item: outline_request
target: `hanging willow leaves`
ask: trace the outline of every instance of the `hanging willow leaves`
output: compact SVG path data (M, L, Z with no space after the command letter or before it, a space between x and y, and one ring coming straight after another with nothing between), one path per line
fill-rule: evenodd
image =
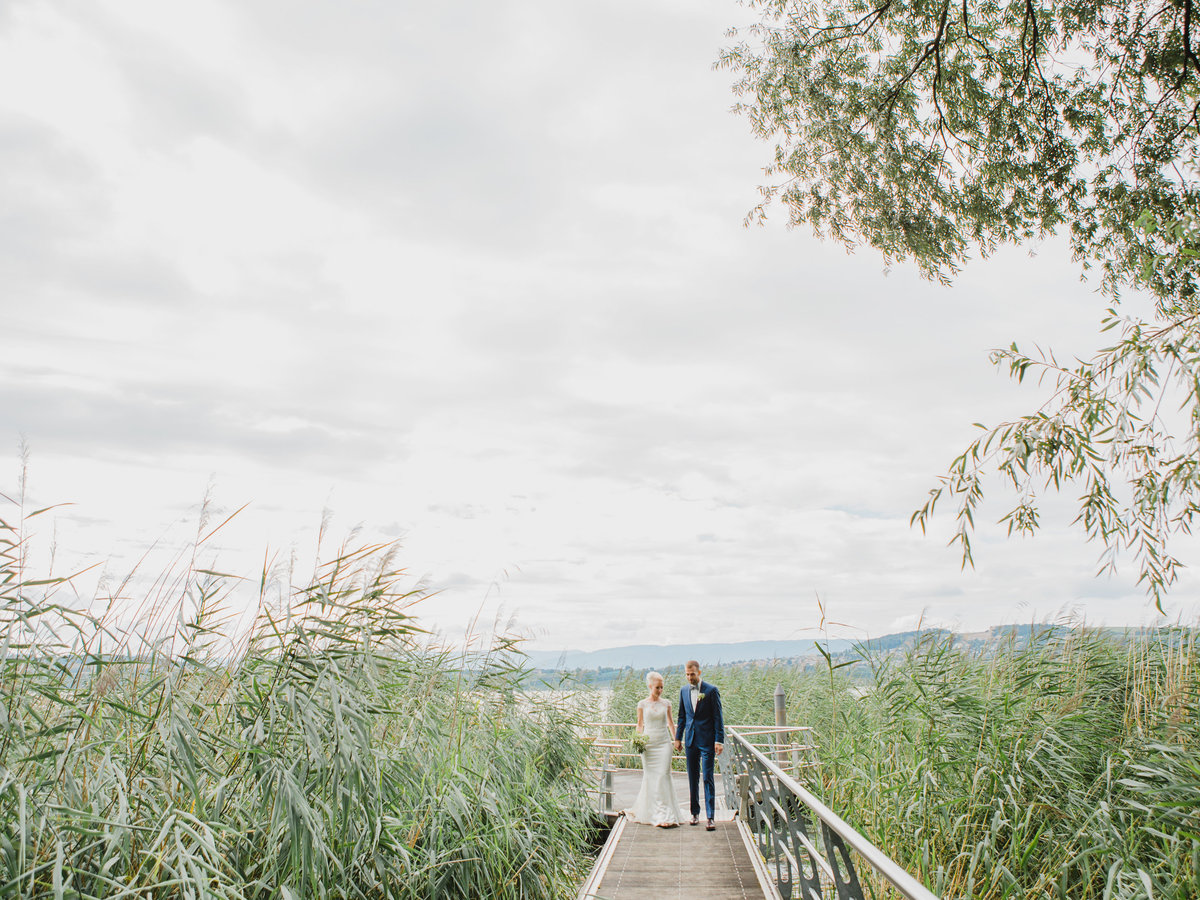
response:
M746 0L761 16L753 26L734 30L716 65L735 72L736 109L773 148L760 203L746 219L761 222L775 203L786 209L790 225L809 225L818 236L879 250L887 260L913 260L927 276L947 283L972 254L989 255L996 247L1064 233L1084 270L1096 268L1113 303L1128 286L1148 291L1157 302L1152 322L1105 314L1101 329L1114 330L1119 340L1088 360L1063 367L1052 355L1030 357L1014 346L992 357L1018 379L1035 372L1055 386L1051 400L1027 417L985 429L955 462L914 520L923 526L941 497L954 497L964 564L971 562L970 537L988 473L1000 472L1015 489L1017 502L1002 521L1012 533L1037 531L1037 489L1081 489L1078 522L1102 548L1102 568L1112 568L1124 551L1135 554L1144 586L1159 606L1181 563L1169 551L1172 537L1189 530L1198 500L1195 461L1200 414L1197 276L1200 197L1196 184L1200 62L1192 0L1055 0L1049 2L977 0Z

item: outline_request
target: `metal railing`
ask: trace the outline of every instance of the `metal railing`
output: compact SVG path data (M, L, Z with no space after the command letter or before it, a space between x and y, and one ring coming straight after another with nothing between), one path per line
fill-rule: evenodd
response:
M729 806L738 810L742 823L748 828L773 875L780 897L815 900L836 896L837 900L867 900L855 860L867 863L882 884L909 900L939 900L934 894L837 815L765 753L748 739L769 729L726 729L725 753L718 757Z
M616 768L615 761L628 755L625 751L625 742L605 734L606 729L612 727L613 723L589 723L586 727L590 728L597 727L597 733L586 738L589 750L586 771L592 775L595 788L588 788L585 792L596 797L596 812L603 815L612 811L614 796L613 774Z
M799 779L818 767L819 761L812 728L807 726L764 726L739 726L733 730L774 762L783 771Z
M596 798L597 811L603 814L613 812L614 790L614 773L619 770L640 768L640 756L630 748L629 738L634 732L635 722L589 722L582 725L585 730L584 738L589 748L587 770L595 787L589 788L586 793ZM770 742L770 750L783 771L799 775L805 770L817 766L816 748L811 738L811 729L807 727L743 726L738 728L738 733L760 742ZM676 752L672 758L678 772L686 758L682 752Z

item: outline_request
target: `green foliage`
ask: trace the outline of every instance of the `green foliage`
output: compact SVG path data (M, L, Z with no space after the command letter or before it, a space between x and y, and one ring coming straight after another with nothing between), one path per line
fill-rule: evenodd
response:
M609 707L608 721L616 723L636 723L637 713L637 703L647 695L644 672L630 669L621 673L612 683L612 696ZM664 697L673 703L677 700L678 690L681 684L682 673L677 671L664 670Z
M143 622L179 620L178 626L139 641L110 620L59 601L61 582L31 578L25 570L23 523L0 525L0 895L27 897L391 898L563 896L585 863L590 826L581 772L582 752L569 711L513 693L523 674L505 641L468 659L428 649L407 610L416 596L403 590L388 547L343 551L275 610L266 602L271 580L264 575L262 604L246 644L234 650L216 625L225 577L192 568L161 583L179 585L179 596L162 598L144 612Z
M925 274L947 282L973 250L986 254L1002 243L1019 243L1065 229L1084 269L1098 265L1114 299L1124 285L1143 288L1156 300L1156 321L1122 320L1110 309L1101 330L1120 330L1119 340L1086 361L1061 366L1051 353L1029 356L1013 346L992 356L1019 381L1032 372L1054 383L1052 398L1033 414L989 428L959 456L914 520L924 526L941 497L953 498L963 565L972 562L970 539L989 474L998 473L1013 490L1017 502L1000 521L1010 532L1033 534L1041 525L1038 490L1080 490L1078 523L1101 548L1101 570L1111 570L1125 552L1136 557L1141 584L1159 607L1181 564L1169 548L1180 533L1189 533L1198 498L1196 458L1200 450L1200 301L1197 288L1200 194L1195 185L1200 98L1200 58L1194 46L1192 0L1058 0L1048 3L984 0L746 0L762 19L739 34L717 62L737 73L738 106L757 135L775 145L762 202L749 218L761 220L776 199L787 208L791 224L809 224L819 236L875 247L890 259L914 259Z
M1195 632L1175 629L1123 642L1077 629L1038 635L971 653L959 649L950 635L929 635L899 655L858 652L873 673L866 683L820 671L802 673L779 666L712 671L737 722L771 722L764 714L777 683L787 690L789 723L813 726L821 763L814 787L823 800L942 896L996 900L1003 898L1166 898L1182 900L1200 895L1200 654Z
M761 16L760 22L730 37L743 38L724 50L718 63L737 72L738 107L758 136L776 145L758 215L776 198L787 207L792 221L851 245L863 241L894 259L915 259L927 274L944 279L955 272L972 246L988 253L999 242L1020 242L1067 226L1076 254L1087 263L1100 262L1111 283L1127 281L1155 256L1135 224L1144 213L1165 222L1196 212L1198 193L1188 179L1195 169L1199 59L1193 47L1191 3L1168 0L1059 0L1049 3L931 0L746 0ZM1148 281L1163 297L1194 294L1194 267L1153 266Z
M1189 534L1200 505L1200 331L1195 313L1153 326L1134 320L1122 320L1110 309L1104 330L1122 329L1118 341L1089 360L1063 366L1049 353L1030 358L1015 346L992 354L1019 381L1032 374L1053 381L1054 396L1038 411L992 428L980 427L982 433L956 458L923 507L912 516L923 528L943 495L956 503L957 527L951 542L960 544L964 566L971 561L971 535L988 474L998 472L1013 489L1017 502L1001 519L1010 533L1032 534L1039 525L1038 491L1044 487L1058 491L1071 484L1079 491L1077 522L1101 548L1100 571L1115 571L1121 551L1132 552L1139 568L1139 581L1162 611L1162 601L1181 564L1170 548L1179 536Z

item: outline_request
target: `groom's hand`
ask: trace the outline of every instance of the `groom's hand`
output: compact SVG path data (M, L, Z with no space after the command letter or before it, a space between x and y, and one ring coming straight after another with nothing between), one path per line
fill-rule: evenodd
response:
M714 746L716 755L719 756L722 752L723 748L723 744L719 743L715 743Z
M674 750L677 752L682 749L682 740L674 740Z

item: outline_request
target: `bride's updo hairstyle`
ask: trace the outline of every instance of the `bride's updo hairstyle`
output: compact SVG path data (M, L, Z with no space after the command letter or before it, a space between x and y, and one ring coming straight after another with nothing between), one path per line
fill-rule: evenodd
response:
M663 680L665 687L665 680L659 672L655 671L650 671L646 677L646 683L648 690L651 689L655 680Z

